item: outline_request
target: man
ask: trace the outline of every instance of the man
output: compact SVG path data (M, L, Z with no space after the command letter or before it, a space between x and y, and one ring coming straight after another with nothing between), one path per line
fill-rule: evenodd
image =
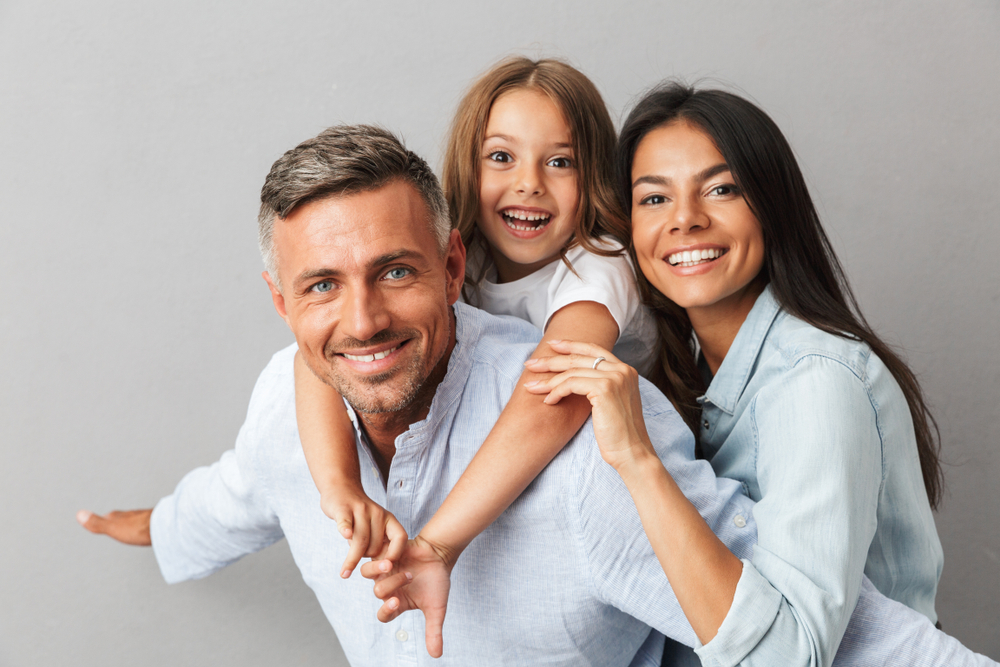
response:
M353 410L364 489L414 535L436 510L495 423L540 335L526 322L496 318L457 302L464 276L465 251L457 232L450 230L443 196L429 167L384 130L357 126L332 128L283 155L273 166L262 191L261 245L275 307L295 334L298 349L313 373L339 390ZM603 463L589 423L494 524L469 545L451 574L445 664L539 664L658 665L663 641L651 626L690 646L697 642L643 533L633 502L614 470ZM323 513L298 440L294 409L293 346L276 354L259 379L236 446L211 467L194 470L153 510L80 517L87 528L126 542L152 544L164 577L170 582L202 577L285 536L306 583L314 590L352 665L428 662L426 648L437 655L443 608L425 608L426 618L406 613L383 625L375 620L377 604L366 581L340 578L335 567L349 547ZM643 386L644 418L664 465L712 528L735 554L749 560L756 537L751 504L732 480L716 479L707 463L692 461L693 439L666 399L647 384ZM837 664L877 664L890 655L918 665L931 650L959 651L961 645L934 631L924 617L880 596L867 584ZM746 657L733 648L752 623L730 622L700 654L708 664L734 664ZM781 596L746 562L734 604L778 605ZM751 664L782 664L782 646L772 646Z

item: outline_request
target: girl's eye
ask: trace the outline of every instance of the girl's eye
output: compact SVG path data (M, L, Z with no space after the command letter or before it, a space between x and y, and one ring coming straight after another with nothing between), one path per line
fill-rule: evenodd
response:
M503 163L508 163L512 161L512 156L505 151L500 150L496 150L491 152L487 154L487 159L493 161Z
M311 291L319 293L326 293L332 290L334 286L332 282L328 281L321 281L312 286Z
M547 164L549 166L559 168L568 168L572 167L572 163L570 159L565 157L560 157L558 158L554 158L548 161Z
M410 275L410 270L401 267L397 267L390 270L385 274L385 277L390 280L400 280Z
M657 205L662 204L666 202L666 198L662 195L654 194L655 195L650 195L640 200L639 205Z

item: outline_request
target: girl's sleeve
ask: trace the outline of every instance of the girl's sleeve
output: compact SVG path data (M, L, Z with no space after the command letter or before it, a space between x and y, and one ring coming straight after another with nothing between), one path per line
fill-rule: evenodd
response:
M549 288L549 297L545 325L558 310L572 303L580 301L591 301L602 304L608 309L618 326L620 335L625 331L640 306L632 269L626 256L606 257L584 252L572 260L573 271L563 263L559 265Z

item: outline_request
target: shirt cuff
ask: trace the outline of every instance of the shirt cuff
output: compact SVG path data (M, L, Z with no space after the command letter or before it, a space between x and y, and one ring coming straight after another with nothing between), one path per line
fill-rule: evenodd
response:
M696 647L695 651L705 667L731 667L740 663L757 645L770 628L779 610L783 596L756 569L749 560L743 559L743 568L735 593L732 605L716 635L708 644Z

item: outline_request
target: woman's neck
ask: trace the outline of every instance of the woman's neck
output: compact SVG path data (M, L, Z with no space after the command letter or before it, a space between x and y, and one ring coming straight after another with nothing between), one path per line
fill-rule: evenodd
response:
M740 329L767 283L759 279L752 282L737 293L709 306L686 308L703 356L713 376L717 373Z

